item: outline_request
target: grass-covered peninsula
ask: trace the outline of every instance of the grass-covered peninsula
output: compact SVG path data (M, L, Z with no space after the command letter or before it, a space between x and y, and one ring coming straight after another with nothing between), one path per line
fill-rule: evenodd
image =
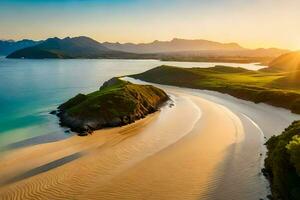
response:
M162 104L168 100L167 94L162 90L150 85L138 85L116 78L112 78L112 79L104 83L99 90L86 95L80 94L72 98L58 107L58 116L60 119L62 125L69 127L74 131L78 132L84 135L88 132L106 127L112 127L124 125L131 123L138 119L143 118L148 114L155 112Z
M224 93L226 93L239 98L257 103L263 102L271 105L289 109L295 113L300 113L300 86L299 71L278 71L274 72L270 71L254 71L241 68L237 68L222 66L217 66L209 68L183 68L168 66L160 66L140 74L132 75L131 77L150 82L191 88L212 90Z
M289 200L300 200L300 121L295 121L292 125L287 128L281 135L271 137L266 143L268 151L267 156L265 160L265 172L268 176L270 180L273 197L273 199L280 200L278 199Z

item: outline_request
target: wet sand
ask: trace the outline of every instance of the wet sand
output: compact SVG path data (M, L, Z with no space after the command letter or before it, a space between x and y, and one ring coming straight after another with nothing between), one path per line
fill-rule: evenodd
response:
M60 141L32 146L12 151L1 157L0 174L1 180L0 199L232 199L257 199L265 197L268 191L267 184L264 179L259 173L263 158L259 155L263 150L264 134L270 134L273 129L279 129L297 116L291 116L282 120L279 115L274 116L272 109L262 112L270 118L281 123L267 129L268 121L262 121L257 125L250 114L260 107L240 101L236 102L228 97L204 93L200 91L161 86L172 96L175 106L165 106L159 112L128 126L97 131L93 135L86 137L73 137ZM284 111L275 109L274 113L283 113L282 116L286 116ZM263 118L263 114L258 112L258 119Z

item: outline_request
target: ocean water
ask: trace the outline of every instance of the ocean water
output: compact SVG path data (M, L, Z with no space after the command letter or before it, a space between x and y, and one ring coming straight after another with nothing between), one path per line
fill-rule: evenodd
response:
M116 76L139 73L152 68L163 64L184 67L210 67L217 64L231 66L240 66L249 69L257 70L262 67L254 64L203 63L183 62L164 62L156 60L127 60L101 59L89 60L85 59L67 60L43 59L45 60L24 60L0 58L0 151L20 147L37 143L49 142L61 139L69 136L71 134L63 132L65 129L59 126L57 117L49 114L49 112L68 99L79 93L88 93L98 89L104 81Z

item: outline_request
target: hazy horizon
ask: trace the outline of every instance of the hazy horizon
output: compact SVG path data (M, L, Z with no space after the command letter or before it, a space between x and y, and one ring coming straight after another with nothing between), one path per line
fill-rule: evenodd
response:
M269 49L275 48L273 49L282 49L284 48L274 47L276 46L266 47L246 47L242 45L237 42L233 41L226 42L222 42L214 40L208 40L204 38L191 39L187 38L178 38L174 37L169 39L170 40L154 40L146 42L139 42L141 43L128 41L127 42L111 41L100 41L94 38L89 37L92 39L98 42L103 43L107 42L110 43L130 44L137 44L135 45L142 44L148 44L156 42L154 41L165 42L169 42L175 39L186 40L201 40L215 42L225 44L235 43L243 48L254 49L264 48ZM12 39L4 39L0 38L0 40L5 41L13 41L15 42L24 40L43 41L50 38L55 38L64 39L68 37L72 38L81 37L87 37L89 36L82 35L78 35L76 36L71 36L59 37L55 36L47 38L43 38L38 40L35 40L30 38ZM290 50L291 49L285 48L286 50Z
M68 36L72 37L84 35L92 38L100 42L147 43L157 40L168 41L173 38L194 39L202 39L227 43L235 42L246 48L267 48L274 47L295 50L300 49L300 39L298 35L300 28L299 24L300 14L297 10L300 6L300 1L292 0L288 2L277 0L256 0L252 1L246 0L239 1L235 0L221 1L213 0L209 1L205 0L196 1L192 0L183 1L179 0L171 1L119 0L87 0L83 1L77 0L47 0L43 1L37 0L2 0L0 4L0 27L0 38L17 40L26 39L40 40L52 37L58 37L63 38Z

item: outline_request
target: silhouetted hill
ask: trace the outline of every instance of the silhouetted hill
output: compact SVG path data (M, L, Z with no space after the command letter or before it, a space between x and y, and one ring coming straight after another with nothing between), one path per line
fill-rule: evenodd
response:
M269 65L269 67L274 69L288 71L293 71L300 70L300 51L296 51L298 52L293 52L282 55L272 61Z
M42 42L40 41L36 41L24 39L24 40L17 41L11 40L0 40L0 55L8 55L13 52L18 50L21 49L32 46L36 45Z
M135 53L157 53L164 54L164 60L172 60L193 61L202 60L199 58L208 57L232 57L227 60L232 60L233 57L270 57L274 58L288 52L287 50L272 48L267 49L263 48L255 49L249 49L241 47L238 43L223 43L205 40L194 40L178 39L176 38L170 41L155 41L151 43L145 43L139 44L127 43L123 44L119 43L110 43L108 42L102 43L104 46L113 50L123 51Z
M98 42L90 38L81 36L82 37L76 37L72 38L68 37L63 39L55 38L50 38L43 42L37 45L19 50L12 53L6 58L28 58L32 59L51 58L111 58L115 58L131 56L131 54L126 53L118 51L111 50L105 47Z
M176 38L170 41L157 41L157 40L151 43L145 43L139 44L127 43L123 44L119 43L111 43L107 42L103 43L104 46L113 50L117 50L135 53L155 53L178 52L195 51L212 50L235 50L242 49L242 47L235 43L222 43L205 40L192 40L180 39Z
M7 58L35 58L39 59L44 58L115 58L138 59L158 59L166 61L183 61L206 62L232 62L249 63L254 62L267 64L276 57L288 52L290 51L286 50L273 48L267 49L246 49L235 43L222 43L205 40L196 40L174 39L170 41L155 41L151 43L138 44L128 43L124 44L116 43L100 43L90 38L81 36L73 38L68 37L63 39L55 38L50 38L42 42L37 45L18 50L10 54Z

